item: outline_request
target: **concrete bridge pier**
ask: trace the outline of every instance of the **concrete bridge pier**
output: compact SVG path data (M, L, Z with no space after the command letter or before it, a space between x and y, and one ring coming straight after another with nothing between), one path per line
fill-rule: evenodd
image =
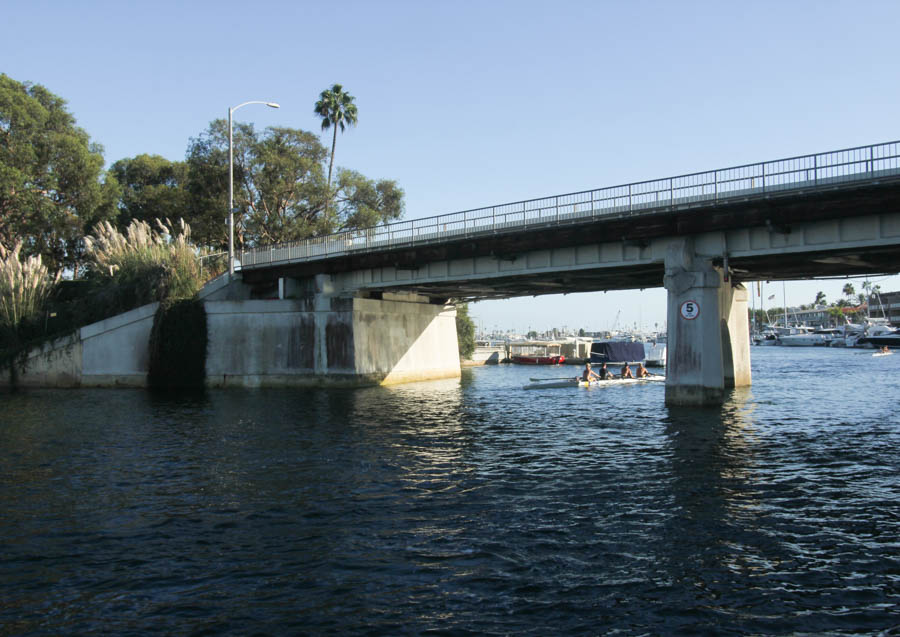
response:
M749 326L747 312L748 292L742 285L726 281L725 272L713 266L709 259L696 255L692 239L686 238L672 242L667 251L665 261L665 286L668 292L668 352L665 400L667 406L706 406L722 404L727 389L751 384L749 342Z

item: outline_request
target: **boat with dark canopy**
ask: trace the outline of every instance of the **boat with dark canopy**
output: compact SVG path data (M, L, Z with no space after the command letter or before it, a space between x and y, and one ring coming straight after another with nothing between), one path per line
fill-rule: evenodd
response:
M629 363L644 362L646 358L645 348L643 343L626 341L604 341L592 343L590 359L591 364L622 364Z

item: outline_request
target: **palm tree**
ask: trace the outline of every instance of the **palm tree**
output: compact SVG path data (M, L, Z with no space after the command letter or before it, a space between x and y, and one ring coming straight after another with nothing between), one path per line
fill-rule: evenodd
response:
M870 292L871 296L877 299L880 308L882 312L883 317L887 318L882 300L881 301L880 292L881 288L880 285L872 285Z
M330 88L321 92L319 101L315 102L314 113L322 118L321 130L334 129L328 175L328 189L329 195L326 201L326 210L330 196L330 187L338 127L343 132L346 126L352 126L357 124L357 106L353 103L354 97L344 91L340 84L335 84Z
M853 297L855 294L855 289L852 283L849 282L844 285L842 290L842 294L847 297Z
M865 296L867 307L866 316L870 318L871 299L871 295L872 285L867 279L863 284L863 288L865 291Z
M825 303L826 297L825 293L821 291L820 290L817 294L813 305L814 307Z

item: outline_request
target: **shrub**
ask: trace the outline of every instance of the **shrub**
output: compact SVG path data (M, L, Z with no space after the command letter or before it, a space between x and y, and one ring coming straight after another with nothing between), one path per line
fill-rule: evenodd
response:
M59 279L59 275L52 279L47 269L42 263L40 255L28 257L23 261L19 259L23 242L19 241L10 252L0 245L0 325L7 329L14 329L24 322L32 319L39 314L43 306Z
M461 304L457 306L456 324L459 354L462 359L469 359L474 352L476 346L475 339L475 326L468 313L468 304Z
M102 223L94 230L94 236L85 238L86 251L90 260L90 278L101 280L107 290L108 302L114 305L113 312L125 311L144 304L169 298L187 298L193 296L203 284L198 251L190 242L190 227L181 220L176 224L156 220L157 231L146 221L133 220L123 235L107 221Z
M59 276L51 277L48 270L42 263L40 254L21 260L21 251L23 244L19 240L11 251L0 245L0 365L9 366L10 380L11 384L16 385L16 357L27 355L27 343L38 330L37 326L41 323L41 312L48 298L59 280Z

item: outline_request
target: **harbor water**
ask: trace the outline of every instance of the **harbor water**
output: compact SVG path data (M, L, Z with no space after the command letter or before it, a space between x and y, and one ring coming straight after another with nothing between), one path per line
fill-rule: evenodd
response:
M522 391L529 378L575 375L575 367L492 366L464 370L462 380L363 389L209 391L202 395L160 396L137 390L33 390L0 396L0 635L481 634L485 635L834 634L898 634L900 621L900 355L876 358L864 350L752 348L753 387L735 391L720 409L666 409L662 384Z

